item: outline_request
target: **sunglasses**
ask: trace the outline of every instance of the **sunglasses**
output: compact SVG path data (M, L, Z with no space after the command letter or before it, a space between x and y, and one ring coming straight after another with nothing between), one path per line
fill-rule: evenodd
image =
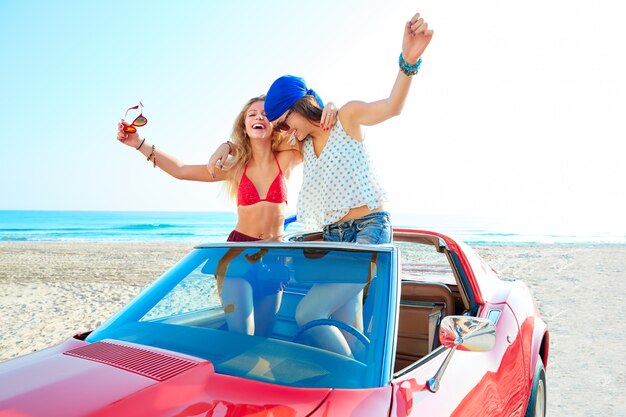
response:
M290 109L287 113L285 117L282 121L276 123L274 130L278 130L284 132L285 132L291 129L289 125L288 126L287 121L293 110L294 109Z
M147 124L148 121L147 118L142 115L143 104L140 101L139 104L135 106L128 108L125 114L124 119L125 120L130 110L135 110L140 108L140 115L135 118L132 123L124 126L123 131L127 133L137 133L137 127L141 127Z

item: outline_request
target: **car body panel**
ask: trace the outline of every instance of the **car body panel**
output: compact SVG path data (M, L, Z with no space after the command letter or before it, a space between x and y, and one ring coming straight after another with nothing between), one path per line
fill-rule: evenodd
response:
M531 382L534 375L535 364L541 350L542 358L545 367L548 359L549 339L549 334L546 323L542 320L536 303L532 297L526 284L521 281L500 281L500 283L490 296L489 302L494 303L504 303L508 304L515 315L520 325L520 332L525 339L523 343L525 363L526 367L529 371L528 377Z
M336 389L332 391L324 402L310 417L334 417L357 416L387 416L389 411L391 400L391 386L378 388L359 390L350 390Z
M246 415L251 412L279 416L305 416L318 407L330 393L330 389L300 389L269 384L215 373L210 362L198 360L198 365L180 374L161 382L114 366L67 355L68 351L88 344L74 339L70 339L58 346L26 356L19 361L9 361L0 366L0 373L5 381L12 379L13 383L4 385L0 391L1 416L15 415L34 416L105 416L118 415L151 416L194 415L222 409L231 411L236 415ZM37 401L27 400L36 397Z
M510 305L515 314L520 325L521 333L524 338L525 365L529 372L528 374L529 384L532 383L536 363L541 351L544 366L547 366L548 354L548 344L549 336L546 323L540 318L537 306L528 289L524 283L520 281L516 281L515 286L507 299L507 304Z

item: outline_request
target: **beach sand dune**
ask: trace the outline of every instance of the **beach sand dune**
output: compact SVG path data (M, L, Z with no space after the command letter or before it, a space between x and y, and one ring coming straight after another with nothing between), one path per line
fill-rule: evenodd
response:
M550 356L547 373L548 383L548 416L625 416L626 410L623 389L626 384L626 355L623 348L626 320L621 312L621 303L626 293L626 246L556 245L482 245L473 247L505 278L523 280L535 295L541 312L551 331ZM108 318L189 251L193 245L181 243L44 243L8 242L0 244L0 361L29 353L57 343L79 332L90 330Z

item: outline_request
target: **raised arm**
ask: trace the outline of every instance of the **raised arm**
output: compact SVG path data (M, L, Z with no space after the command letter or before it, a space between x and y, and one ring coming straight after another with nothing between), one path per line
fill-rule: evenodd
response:
M417 72L411 70L417 63L433 36L433 31L428 29L428 24L417 12L410 21L405 24L403 38L401 59L406 63L405 68L400 67L396 80L388 98L369 103L358 101L352 101L346 104L340 109L339 116L347 132L358 130L359 134L354 137L360 137L360 125L375 125L401 113L411 84L412 76Z
M210 182L221 181L229 178L230 172L219 169L215 169L213 173L208 170L207 165L190 165L182 163L176 158L157 148L152 144L138 135L138 133L127 133L122 130L124 126L123 121L118 124L117 139L128 146L136 149L147 158L149 162L175 178L183 180Z

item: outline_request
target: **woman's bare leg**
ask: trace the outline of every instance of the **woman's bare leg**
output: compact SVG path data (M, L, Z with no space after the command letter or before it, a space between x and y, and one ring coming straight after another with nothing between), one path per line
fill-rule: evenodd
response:
M234 278L228 277L223 281L222 296L222 303L229 331L253 335L255 331L254 314L253 297L252 288L249 282L240 278Z
M364 286L360 284L315 284L309 291L307 295L301 300L296 310L296 322L301 326L311 321L330 317L352 299L357 296ZM352 356L352 352L343 334L335 326L319 326L306 331L315 346L347 356Z
M280 292L268 295L257 300L255 300L254 307L254 315L255 335L266 337L271 336L274 326L277 313L279 309L282 296L282 290Z
M361 290L332 314L332 318L346 323L363 332L363 314L362 310L363 300L363 291ZM348 343L354 357L361 358L365 348L363 344L347 331L341 331Z

